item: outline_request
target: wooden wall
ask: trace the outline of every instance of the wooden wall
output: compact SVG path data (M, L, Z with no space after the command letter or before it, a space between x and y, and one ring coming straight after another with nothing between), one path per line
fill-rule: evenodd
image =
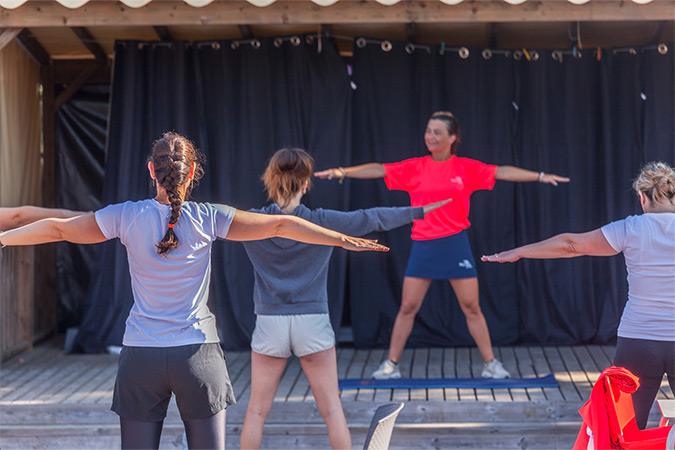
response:
M26 350L32 349L34 324L34 313L35 261L35 249L31 247L7 247L0 250L0 349L2 362Z

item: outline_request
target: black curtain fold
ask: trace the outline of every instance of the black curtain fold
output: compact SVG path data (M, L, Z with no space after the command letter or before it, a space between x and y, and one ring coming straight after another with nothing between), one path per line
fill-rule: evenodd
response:
M77 211L94 211L100 207L104 176L105 146L110 85L86 85L57 110L55 117L54 145L55 149L55 207ZM59 243L56 248L56 289L58 297L57 328L62 331L70 327L76 327L82 322L85 300L90 280L93 263L97 253L97 246L87 246Z
M244 210L267 203L260 178L270 154L286 144L306 148L315 157L317 169L372 162L392 162L427 154L422 135L429 115L436 110L451 110L460 122L462 133L459 155L498 165L512 165L570 176L573 182L556 187L534 183L498 182L493 190L473 194L469 235L479 274L481 302L495 345L526 343L555 344L612 343L628 291L623 257L523 261L513 264L481 264L479 256L545 238L564 231L583 232L641 211L630 185L643 162L654 159L675 163L674 63L672 50L664 55L649 47L636 52L583 52L581 59L565 54L561 63L548 51L539 51L538 59L495 53L487 60L474 48L465 59L454 49L429 46L406 50L406 43L394 42L387 53L378 45L354 46L351 75L330 41L313 36L299 41L262 39L259 47L227 41L193 43L116 42L102 205L154 196L145 165L153 141L168 129L185 134L207 155L206 175L193 195L194 200L225 203ZM329 303L333 325L337 332L348 300L355 346L386 347L400 302L401 284L411 243L409 226L371 236L392 247L388 254L350 253L336 249L329 276ZM98 246L76 349L91 352L121 344L124 322L132 302L125 250L117 241ZM247 349L254 322L252 299L253 269L239 244L225 241L214 244L210 305L217 315L222 342L227 349ZM448 282L434 282L419 314L408 344L412 346L473 345L461 311ZM382 180L349 180L342 184L317 179L305 202L308 206L347 210L409 204L408 194L387 190Z

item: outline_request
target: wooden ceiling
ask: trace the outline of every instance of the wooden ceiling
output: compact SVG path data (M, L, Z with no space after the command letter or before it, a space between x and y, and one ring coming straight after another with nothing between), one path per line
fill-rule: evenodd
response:
M646 5L627 0L592 0L579 6L566 0L529 0L519 5L512 5L502 0L466 0L456 5L447 5L438 0L404 0L388 7L373 0L341 0L330 6L320 6L307 0L278 0L267 7L257 7L244 0L219 0L200 8L193 7L180 0L154 0L140 8L131 8L117 1L92 0L78 8L69 9L52 0L30 0L16 9L0 9L0 44L15 37L40 63L54 65L56 79L70 80L82 72L82 68L94 64L98 67L89 69L89 77L106 76L100 65L112 58L115 39L126 39L156 41L178 40L197 41L244 39L323 32L334 39L342 55L347 58L351 55L354 38L358 36L419 43L499 49L509 48L568 49L574 46L610 48L653 45L664 42L672 49L675 38L675 0L654 0Z

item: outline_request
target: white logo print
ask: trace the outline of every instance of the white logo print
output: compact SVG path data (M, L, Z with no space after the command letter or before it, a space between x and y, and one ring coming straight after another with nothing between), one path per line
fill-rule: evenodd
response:
M459 267L461 267L467 269L471 269L472 267L472 265L470 261L466 259L458 263Z
M451 182L456 183L463 186L463 181L461 177L460 176L456 176L456 177L450 179Z

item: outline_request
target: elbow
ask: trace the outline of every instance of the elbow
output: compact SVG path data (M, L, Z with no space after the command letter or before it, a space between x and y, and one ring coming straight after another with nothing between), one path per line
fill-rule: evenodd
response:
M290 217L280 216L278 221L274 225L271 231L271 237L287 237L293 221Z
M579 246L576 240L572 236L568 234L569 235L563 235L564 245L563 250L566 256L570 257L574 257L584 255L579 250Z

